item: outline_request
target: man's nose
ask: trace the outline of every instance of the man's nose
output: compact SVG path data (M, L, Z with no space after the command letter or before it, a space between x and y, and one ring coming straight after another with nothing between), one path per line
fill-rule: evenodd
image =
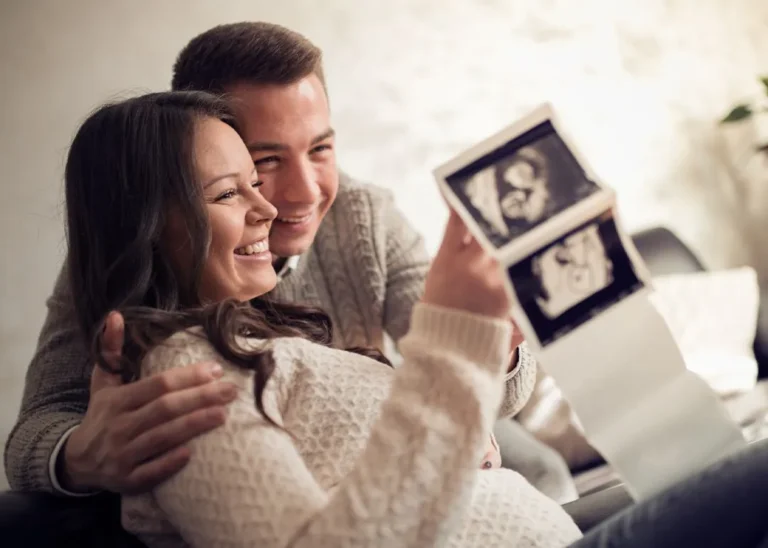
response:
M300 204L313 204L318 201L320 194L320 190L317 179L317 174L309 162L299 162L294 165L283 194L283 198L288 202Z

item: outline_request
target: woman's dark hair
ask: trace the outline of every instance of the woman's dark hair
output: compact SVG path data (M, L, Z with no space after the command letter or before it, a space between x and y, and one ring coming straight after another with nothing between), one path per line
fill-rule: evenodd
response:
M201 270L209 251L210 233L200 185L194 170L193 141L197 123L203 118L215 118L237 129L234 119L222 100L205 92L181 91L149 94L98 108L79 128L69 151L65 172L67 222L68 264L71 287L79 324L94 361L109 372L119 372L127 382L138 378L141 359L150 349L178 331L198 325L222 357L239 366L255 371L256 404L262 413L261 393L275 366L269 350L244 348L237 343L240 335L267 339L286 336L302 337L327 346L332 344L332 326L329 317L319 309L275 303L259 298L245 304L229 300L203 307L198 300L198 288ZM161 242L169 209L174 208L186 220L192 251L193 271L180 279L163 250ZM119 371L112 370L100 352L101 335L106 317L113 309L124 314L126 339ZM377 350L349 349L386 362Z

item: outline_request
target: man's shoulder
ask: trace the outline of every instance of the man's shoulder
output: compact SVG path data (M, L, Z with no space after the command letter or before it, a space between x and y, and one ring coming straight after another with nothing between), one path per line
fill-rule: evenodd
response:
M388 190L380 186L354 178L344 173L339 173L339 186L336 198L332 207L335 211L345 210L349 210L362 207L367 208L372 207L380 207L392 201L392 193Z
M334 202L326 218L322 223L311 248L325 257L330 253L337 253L356 264L370 257L378 257L384 248L379 245L384 239L389 226L393 201L390 192L383 188L340 173L339 180L339 188Z

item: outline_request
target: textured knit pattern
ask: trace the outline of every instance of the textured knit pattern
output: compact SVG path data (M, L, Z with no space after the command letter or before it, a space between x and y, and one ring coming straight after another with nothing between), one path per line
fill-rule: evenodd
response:
M421 295L429 261L422 239L395 206L390 193L374 186L361 184L342 175L337 198L323 222L312 247L300 259L297 269L286 277L270 295L273 299L320 307L330 314L335 326L335 337L338 347L369 346L382 349L386 333L396 342L408 331L411 311ZM47 467L54 447L64 433L79 422L86 410L92 365L79 335L65 268L57 280L53 295L47 300L48 314L26 380L20 415L5 447L5 468L10 485L15 489L54 491ZM536 365L523 345L520 352L519 369L507 382L499 415L506 416L518 412L534 388Z
M283 429L272 427L254 406L253 373L226 363L202 336L182 332L151 352L141 368L146 376L208 358L225 364L225 379L236 383L241 390L224 426L192 442L192 460L183 470L149 494L123 498L123 524L151 548L194 547L416 547L562 547L581 536L570 518L557 504L534 489L518 474L508 470L478 471L477 466L500 401L502 372L506 370L510 330L508 322L417 304L411 330L400 345L405 363L396 370L362 356L321 347L303 340L279 339L269 343L277 368L264 393L265 410ZM263 341L246 341L242 344L263 345Z

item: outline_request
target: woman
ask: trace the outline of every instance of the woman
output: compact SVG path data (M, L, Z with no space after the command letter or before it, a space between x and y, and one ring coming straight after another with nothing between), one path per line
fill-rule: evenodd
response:
M207 359L224 364L223 378L236 386L240 397L230 405L225 426L193 442L191 463L150 495L123 499L123 524L150 546L178 545L182 538L192 545L322 546L390 544L400 546L488 546L492 536L542 546L562 546L580 535L569 516L512 471L476 471L498 406L511 340L507 298L496 267L475 242L464 244L466 231L457 217L450 220L444 248L435 261L410 334L401 344L405 364L396 371L374 359L371 350L343 351L329 348L331 325L320 311L274 304L260 298L277 283L266 238L276 210L260 196L252 159L219 101L198 92L149 95L100 109L83 124L72 145L65 172L72 285L80 324L98 356L98 332L109 310L123 312L128 336L123 372L128 379Z
M581 535L563 510L509 470L478 471L476 466L495 415L511 337L507 298L496 266L468 236L465 227L453 214L427 280L424 298L414 312L410 334L400 343L405 362L396 372L369 350L342 351L330 347L331 326L321 311L270 303L262 297L276 284L266 237L276 211L258 194L258 179L247 151L221 103L200 93L164 93L145 96L97 110L78 131L67 160L66 189L71 280L81 327L100 361L98 334L110 309L123 312L127 337L121 372L129 379L205 360L223 364L222 382L230 381L238 392L225 425L193 442L191 462L179 473L150 494L123 498L123 524L150 546L452 546L461 547L528 546L566 546ZM622 546L648 546L648 531L660 530L676 543L680 534L696 546L718 545L698 542L692 532L705 531L704 539L717 538L708 531L713 523L731 534L728 546L753 546L766 534L762 518L730 527L716 520L739 506L731 500L702 510L702 496L674 497L661 498L663 513L653 514L659 503L644 505L579 543L589 547L606 539ZM747 479L763 494L768 493L766 459L749 459L764 469L728 465L749 473L726 484L709 479L698 482L706 488L742 487ZM679 528L681 504L704 522ZM629 530L634 539L621 538Z

